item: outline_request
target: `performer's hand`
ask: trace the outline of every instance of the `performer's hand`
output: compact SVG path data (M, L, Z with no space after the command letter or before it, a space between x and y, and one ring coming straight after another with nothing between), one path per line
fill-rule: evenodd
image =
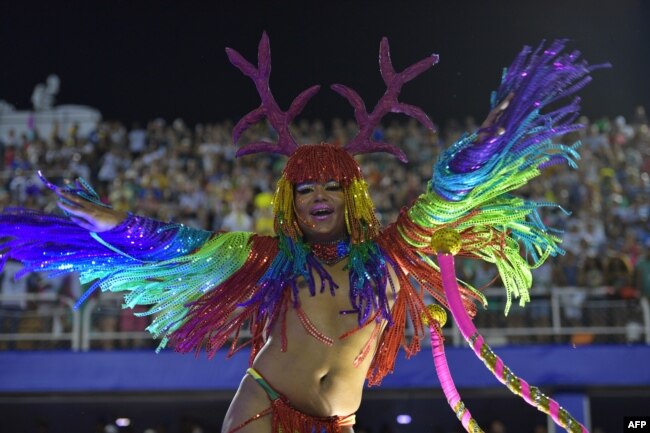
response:
M501 129L494 131L491 130L493 126L501 116L508 106L510 102L514 97L514 93L511 93L492 109L483 122L480 127L481 131L477 137L476 142L480 143L489 138L496 136L502 135L505 131Z
M119 211L90 202L75 194L70 193L58 188L55 192L60 199L57 204L60 208L68 213L70 218L81 227L93 232L101 232L113 229L128 217L126 212Z

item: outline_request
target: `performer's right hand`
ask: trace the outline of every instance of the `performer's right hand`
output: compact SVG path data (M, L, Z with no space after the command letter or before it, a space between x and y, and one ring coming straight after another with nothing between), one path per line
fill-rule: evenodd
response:
M114 228L126 219L128 214L125 212L119 211L90 202L75 194L69 193L61 189L57 188L56 193L60 198L57 204L60 208L68 213L70 218L81 227L93 232L103 232Z
M498 104L489 112L486 118L482 123L479 130L481 131L477 137L476 142L481 143L486 140L495 136L502 135L505 131L501 130L493 131L491 134L487 132L497 121L503 113L507 108L514 97L514 93L510 93Z

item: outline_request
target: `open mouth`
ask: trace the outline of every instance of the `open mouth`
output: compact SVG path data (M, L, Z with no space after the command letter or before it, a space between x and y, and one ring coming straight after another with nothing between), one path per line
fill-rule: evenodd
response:
M332 208L326 207L317 207L313 209L312 209L310 213L313 217L320 218L326 217L330 215L334 212Z

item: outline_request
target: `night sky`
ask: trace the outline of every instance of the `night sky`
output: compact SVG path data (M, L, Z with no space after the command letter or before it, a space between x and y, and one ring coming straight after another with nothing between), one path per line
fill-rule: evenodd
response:
M423 107L436 123L470 114L481 118L488 110L489 92L497 87L502 68L508 64L524 44L537 45L542 39L569 38L571 49L579 49L591 63L611 62L615 68L596 72L591 87L582 92L585 115L630 115L637 104L650 105L650 2L623 0L597 1L454 1L452 6L437 1L317 1L290 2L269 1L151 2L139 1L37 2L4 0L0 6L0 97L23 111L31 108L30 98L34 86L56 72L62 81L56 104L82 104L98 108L106 118L126 121L182 118L189 123L238 118L260 104L252 83L227 62L224 47L237 48L245 57L254 61L259 38L264 29L270 35L273 58L271 88L284 109L299 92L316 83L324 86L303 113L306 118L352 117L352 110L345 100L327 88L334 83L343 83L357 90L371 107L385 89L376 65L380 37L389 37L393 62L398 71L433 52L440 54L440 63L404 88L401 100Z

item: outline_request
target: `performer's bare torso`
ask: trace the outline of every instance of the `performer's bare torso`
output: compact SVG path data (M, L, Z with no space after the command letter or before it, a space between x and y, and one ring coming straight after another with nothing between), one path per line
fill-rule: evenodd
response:
M294 309L290 308L287 314L286 334L288 343L285 352L281 351L282 341L279 322L272 331L265 345L255 359L253 366L276 390L284 395L295 408L309 415L325 417L335 415L344 416L355 413L360 405L365 378L375 349L375 340L368 355L360 365L354 367L354 361L371 336L374 326L369 325L342 339L338 338L343 334L358 327L357 314L344 315L339 312L352 309L349 298L349 273L345 268L347 259L332 266L325 266L339 287L333 297L328 290L310 297L307 283L299 281L301 307L318 331L333 340L333 345L327 345L308 334ZM226 416L222 432L227 433L270 406L269 397L251 376L245 375ZM271 429L271 416L265 416L249 424L238 432L245 433L269 433ZM316 288L320 287L320 280L315 276ZM353 432L352 428L348 427L344 432Z

